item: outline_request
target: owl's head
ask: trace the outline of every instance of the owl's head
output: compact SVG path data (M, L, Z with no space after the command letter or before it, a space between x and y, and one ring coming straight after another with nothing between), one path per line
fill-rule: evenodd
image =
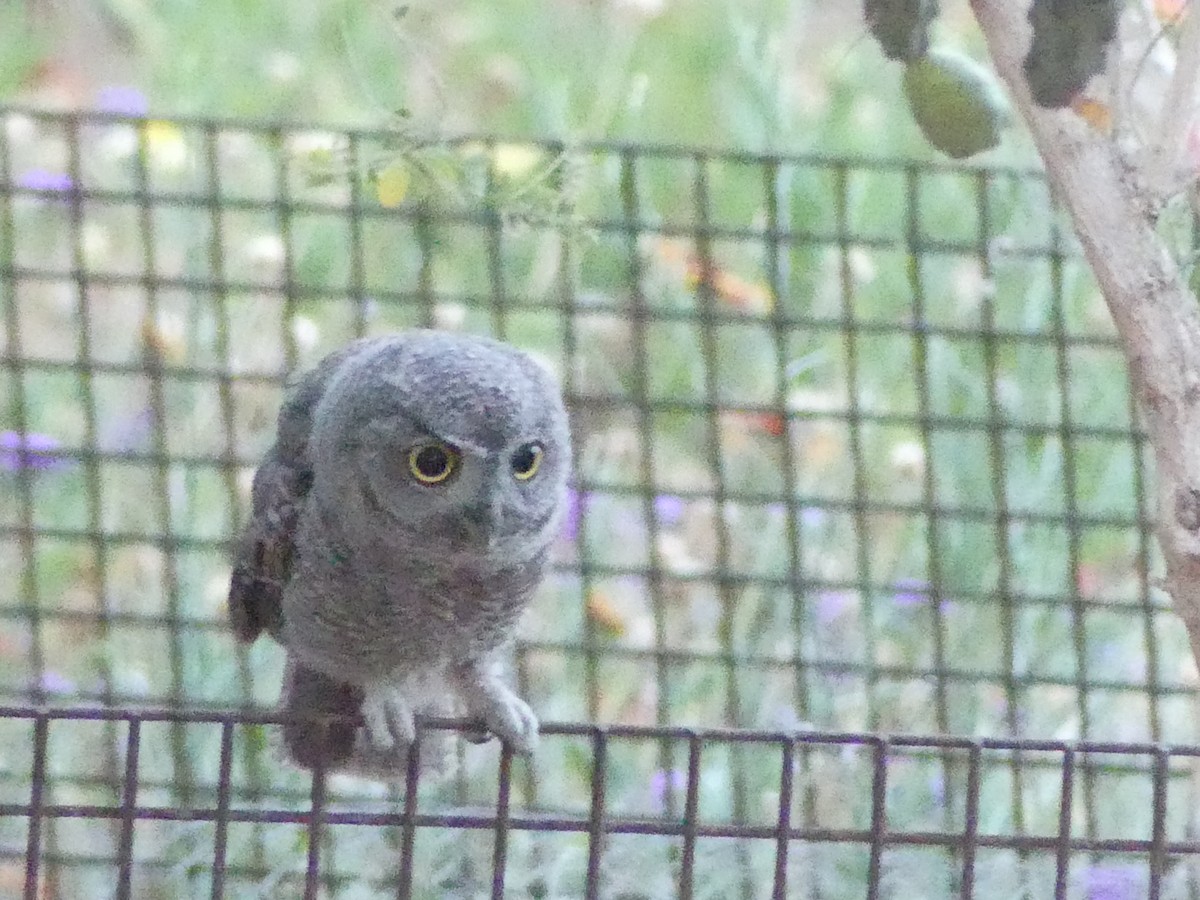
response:
M338 511L344 528L365 528L391 545L433 561L471 554L517 562L538 552L549 542L559 524L570 460L569 432L561 395L549 374L525 353L488 339L430 331L416 331L366 342L346 358L332 378L316 412L311 446L315 480L313 486L327 511Z

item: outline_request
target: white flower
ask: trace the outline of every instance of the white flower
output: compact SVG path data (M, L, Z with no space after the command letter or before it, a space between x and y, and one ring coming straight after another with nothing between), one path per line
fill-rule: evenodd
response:
M320 340L320 330L316 322L307 316L297 315L292 319L291 326L293 337L300 348L307 351L313 349Z
M687 542L682 536L669 533L658 534L657 547L664 568L670 573L680 575L698 574L704 572L706 567L703 562L694 556Z
M282 238L278 233L266 232L253 237L246 243L244 251L247 260L257 266L274 268L281 267L286 257L286 247Z
M925 469L925 449L919 442L910 440L901 442L893 446L890 455L890 464L897 476L906 479L918 479L923 477Z
M292 135L287 142L288 150L293 154L299 156L306 156L314 154L325 154L337 152L345 146L346 140L344 136L331 132L307 131Z
M467 315L467 310L464 304L452 302L441 302L434 306L432 312L432 320L435 327L445 330L454 331L461 329L465 322Z
M102 268L111 253L111 242L108 230L105 226L93 221L86 221L82 228L82 246L84 258L90 268Z
M281 50L277 50L268 54L263 62L263 69L268 78L276 82L285 83L294 81L303 73L303 68L299 59L293 54Z
M21 113L11 112L4 117L4 129L9 142L15 145L30 142L36 137L36 122L29 116Z
M137 128L126 124L115 124L105 128L104 132L97 143L98 155L112 161L118 161L130 158L137 152L139 141Z
M613 0L613 6L620 10L629 12L648 19L661 15L666 10L667 0Z
M847 261L851 272L856 282L860 284L871 284L877 276L877 266L871 254L861 247L854 247L847 253Z

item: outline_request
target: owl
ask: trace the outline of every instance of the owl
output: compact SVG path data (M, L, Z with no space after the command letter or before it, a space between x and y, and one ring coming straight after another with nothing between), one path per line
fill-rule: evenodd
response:
M541 580L563 511L570 456L569 429L561 395L549 374L526 354L494 340L435 331L412 332L359 340L325 358L290 388L279 415L276 439L253 478L252 515L236 548L228 608L237 638L250 643L266 631L284 647L287 659L279 704L291 720L283 728L284 749L298 766L356 771L381 777L402 776L417 714L465 714L521 752L533 750L539 725L533 711L504 681L501 663L517 623ZM331 724L312 716L341 713Z

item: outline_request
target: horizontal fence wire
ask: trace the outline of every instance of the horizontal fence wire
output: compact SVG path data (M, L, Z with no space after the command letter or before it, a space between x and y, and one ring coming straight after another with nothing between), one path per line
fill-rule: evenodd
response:
M18 748L0 759L0 890L61 897L160 890L170 896L327 896L748 897L1200 897L1191 864L1196 678L1185 635L1157 584L1162 566L1152 540L1150 463L1114 330L1074 240L1060 228L1043 175L1028 170L600 142L525 141L486 137L424 142L406 134L180 117L164 120L0 107L0 697L0 746ZM531 760L462 745L453 774L432 781L413 769L386 788L332 774L316 782L279 764L272 718L224 711L272 705L283 665L278 647L236 648L224 625L230 539L247 513L252 470L269 443L286 380L353 338L414 326L493 334L535 354L558 375L570 410L576 455L569 511L547 580L522 626L512 669L520 693L553 725ZM896 732L980 737L894 738Z
M432 837L445 829L479 835L476 856L491 859L490 872L459 872L438 885L444 896L537 881L549 896L616 895L630 875L617 847L622 836L665 839L655 847L670 878L656 880L680 896L723 895L732 846L763 862L754 887L761 896L788 897L819 889L821 855L839 858L837 895L858 896L907 867L905 890L922 890L921 896L1069 896L1134 897L1186 896L1200 846L1171 800L1175 775L1193 770L1200 747L1111 742L705 729L548 723L542 731L547 743L574 739L583 754L590 794L532 803L512 774L519 765L507 750L499 755L492 805L458 806L423 792L423 768L410 762L408 803L344 802L327 792L326 775L314 775L309 792L283 804L242 797L235 790L234 746L242 729L281 723L279 715L257 711L216 711L0 708L3 724L32 724L30 744L13 748L31 755L34 770L44 769L55 741L71 741L71 730L85 723L120 723L125 765L106 802L49 803L34 779L26 801L0 803L0 816L27 822L24 867L27 893L52 871L69 880L89 869L119 869L117 896L133 896L133 890L187 891L194 896L236 896L265 880L308 897L355 882L401 897L426 896L441 854L457 852ZM182 724L219 735L223 760L188 808L158 803L159 794L138 785L139 752L148 727L154 723ZM751 747L773 763L774 789L752 821L735 821L711 807L706 782L727 765L727 750ZM1011 809L979 816L996 780L1010 777L1015 764L1040 755L1049 763L1044 789L1057 798L1057 810L1024 835L1013 831ZM1108 778L1136 781L1134 792L1155 817L1129 816L1124 827L1090 838L1071 815L1073 795L1085 774ZM666 743L686 751L688 775L669 785L684 815L666 813L663 797L633 798L619 788L621 759L633 748ZM944 758L965 794L950 823L912 814L901 798L918 766L934 771ZM121 850L115 858L76 852L47 856L40 849L41 823L68 820L113 824ZM843 777L862 786L862 796L812 817L797 817L795 788L820 775L822 761L836 760ZM375 859L368 872L338 865L344 847L358 848L365 835L388 828L406 835L397 845L413 856ZM252 824L291 834L301 850L258 870L246 861L249 842L239 839ZM537 860L557 852L572 858L554 871ZM464 728L455 720L428 720L420 730ZM1085 885L1135 884L1108 894ZM147 857L146 843L166 854Z

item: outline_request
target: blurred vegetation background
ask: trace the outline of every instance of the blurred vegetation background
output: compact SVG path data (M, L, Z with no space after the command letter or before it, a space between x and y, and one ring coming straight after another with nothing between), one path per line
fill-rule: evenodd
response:
M104 88L135 87L144 93L150 114L240 116L335 126L372 127L405 110L409 127L430 138L468 132L566 141L607 138L757 150L922 157L931 154L905 109L897 64L888 64L863 27L860 4L772 0L516 0L500 4L476 0L404 3L375 0L335 0L297 8L279 1L29 0L0 7L0 97L68 107L102 106ZM935 43L948 43L979 56L983 44L965 4L948 3L935 28ZM994 156L1031 159L1020 143Z
M525 623L518 677L545 719L1177 741L1195 739L1194 670L1181 629L1153 580L1158 565L1146 525L1147 479L1124 374L1103 303L1052 207L1020 130L968 167L948 167L923 140L904 105L898 71L866 36L858 3L676 0L281 3L236 0L35 0L0 4L0 101L113 114L84 126L78 147L65 120L6 112L0 242L7 367L0 372L0 571L21 575L0 580L0 688L9 700L210 705L274 701L281 660L272 646L238 656L222 626L227 536L245 511L252 464L268 443L284 377L358 334L426 324L503 333L552 365L574 394L580 477L552 576ZM1054 835L1062 786L1055 758L995 755L983 771L980 833ZM895 752L887 814L896 829L963 831L965 755ZM839 830L870 825L870 754L824 747L798 763L794 823ZM213 804L217 729L153 726L143 733L142 803ZM609 815L679 819L686 749L629 740L610 750ZM780 751L705 749L703 821L774 823ZM116 728L96 724L56 729L49 765L56 802L117 803L125 748ZM1079 776L1078 829L1089 836L1150 839L1149 762L1108 761ZM139 878L150 896L199 896L209 889L212 823L138 823ZM231 878L247 896L294 896L305 864L302 827L245 825L230 831ZM579 813L590 797L591 747L564 738L517 766L514 805ZM508 864L515 897L580 897L587 835L515 835ZM430 898L487 895L491 834L422 829L417 864ZM330 831L330 896L377 896L394 873L395 830L346 827ZM605 896L668 897L680 864L678 838L612 838ZM795 897L862 897L870 854L864 844L796 844L789 873ZM304 808L308 779L276 765L267 732L241 732L233 778L237 805ZM90 848L60 873L64 896L100 896L110 887L116 828L86 819L46 826L48 853ZM701 856L698 897L764 896L774 843L710 840ZM957 896L961 854L915 849L887 853L883 873L895 896ZM980 852L978 897L1050 896L1052 853ZM487 808L495 799L495 746L468 750L458 779L423 790L422 810ZM1142 854L1082 858L1072 884L1078 897L1137 896L1147 872ZM30 727L4 722L0 797L28 798ZM0 819L0 893L24 873L22 819ZM966 2L945 4L936 40L980 54ZM338 777L331 796L355 808L395 809L395 793ZM1193 835L1191 783L1176 771L1167 838ZM635 155L580 145L604 138L639 143ZM696 148L786 155L781 160L737 153L697 162ZM247 122L216 133L195 116ZM1182 865L1166 886L1187 897ZM348 140L344 127L386 132ZM1132 894L1096 894L1117 881Z

